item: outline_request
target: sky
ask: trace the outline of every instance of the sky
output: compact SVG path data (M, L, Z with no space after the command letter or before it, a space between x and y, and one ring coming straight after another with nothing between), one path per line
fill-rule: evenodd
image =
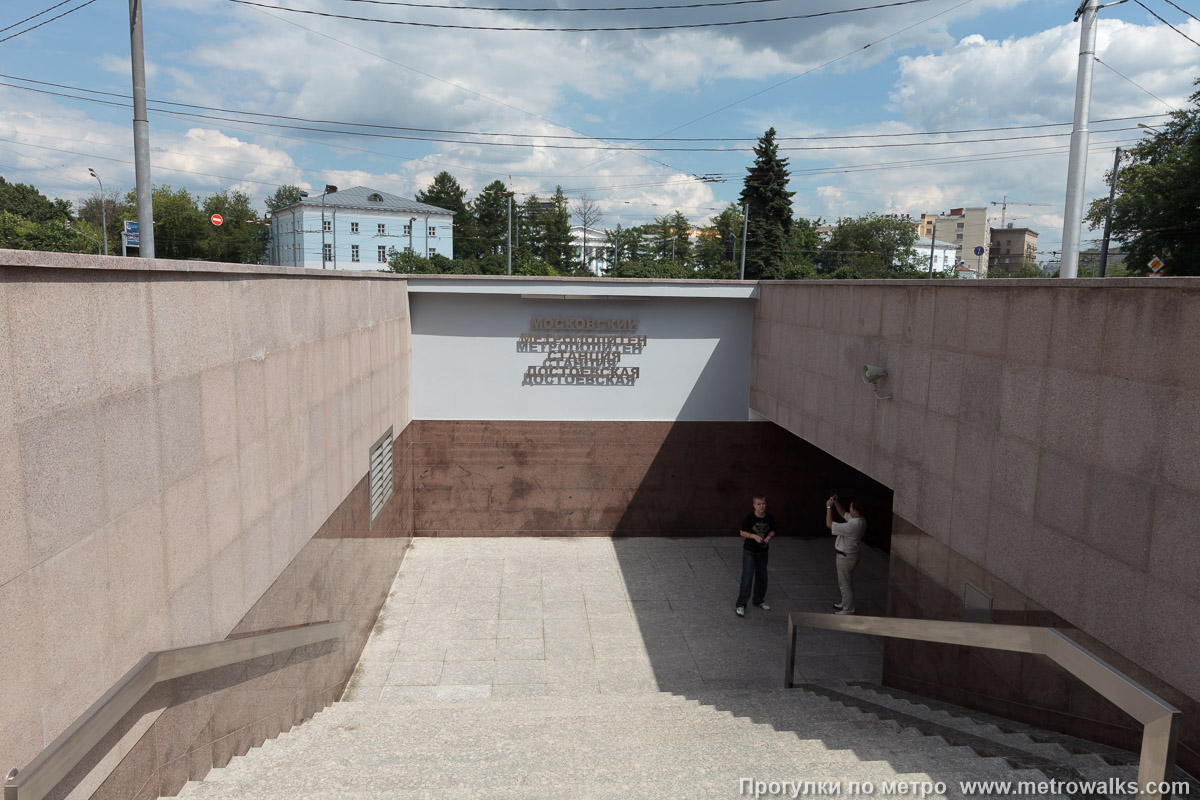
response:
M572 202L586 193L604 214L603 227L638 225L680 210L697 225L737 199L756 138L773 126L790 165L794 215L830 222L867 213L912 215L1009 201L1005 221L1037 230L1043 261L1060 247L1079 46L1078 0L723 0L482 0L175 0L148 0L144 25L153 181L204 196L233 188L251 196L257 209L280 184L296 184L317 194L325 185L366 186L410 198L446 169L474 196L488 183L500 179L519 194L547 196L560 186ZM76 203L99 188L87 169L94 168L108 190L128 191L134 185L128 2L124 0L10 0L1 6L0 65L0 175ZM1086 197L1104 196L1114 147L1131 145L1172 110L1189 107L1200 60L1200 0L1134 0L1100 11ZM487 28L667 28L614 31L477 30ZM775 21L702 27L679 27L764 18ZM1085 248L1100 235L1084 228Z

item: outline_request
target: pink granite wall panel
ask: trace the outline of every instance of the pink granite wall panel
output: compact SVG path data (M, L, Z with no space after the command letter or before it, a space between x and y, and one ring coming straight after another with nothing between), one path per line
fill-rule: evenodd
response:
M410 350L406 283L395 277L3 250L0 254L0 549L0 637L23 646L0 649L0 702L17 725L0 727L0 764L24 766L146 652L218 639L239 627L317 532L337 529L346 541L376 542L409 535L412 523L411 478L408 474L385 519L372 527L364 515L367 448L390 425L400 437L409 421L408 370ZM113 797L158 791L133 765L159 764L142 745L128 749L162 707L148 711L73 789L73 796L89 795L120 761L137 773ZM207 744L214 759L264 735L276 710ZM302 685L301 692L330 692L345 678L345 674ZM282 617L271 626L312 620L302 614ZM292 716L310 714L316 701L309 699ZM176 763L163 772L178 778L184 765Z
M1195 579L1200 539L1182 535L1183 518L1200 508L1200 347L1200 279L1165 280L794 283L763 283L755 327L777 331L808 355L800 364L770 336L754 335L751 408L894 489L894 510L917 530L930 551L943 547L981 580L1002 582L1048 618L1078 631L1174 697L1200 699L1200 673L1184 664L1200 659L1200 603ZM1050 693L1004 676L1005 660L971 658L980 679L954 697L977 696L986 679L1021 691L1020 696L996 695L1005 702L1035 706ZM890 674L909 677L931 691L943 673L946 688L963 679L941 648L928 648L929 664L907 661ZM845 413L846 399L871 392L857 377L861 363L877 363L890 371L879 391L894 398L865 407L875 424ZM955 619L962 582L952 575L940 584L952 599L941 600L926 591L896 612ZM907 556L926 575L933 555ZM1094 701L1071 701L1076 706L1093 715ZM901 567L893 568L898 587L907 579ZM1194 729L1188 752L1200 749ZM1060 725L1079 728L1078 718Z

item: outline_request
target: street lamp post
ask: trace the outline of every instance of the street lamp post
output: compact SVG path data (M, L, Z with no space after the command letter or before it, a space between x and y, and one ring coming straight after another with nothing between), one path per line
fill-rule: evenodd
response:
M409 243L408 250L410 254L414 254L413 233L415 225L416 217L412 217L410 220L408 228L409 228Z
M337 191L337 187L332 185L326 184L322 197L321 226L322 238L321 236L322 248L321 252L322 260L322 269L326 269L326 249L325 234L326 230L325 211L325 204L327 195Z
M745 261L747 245L748 223L748 204L743 204L743 220L742 245L740 263L740 271L739 280L745 280Z
M933 279L933 270L935 257L936 241L936 224L937 220L935 216L933 223L933 226L931 236L931 246L929 266L929 278Z
M106 201L102 182L95 170L89 167L88 170L90 175L97 180L100 186L101 194L102 230L102 234L104 255L109 255L108 248L106 218L106 213L105 209Z
M68 220L64 220L64 230L71 232L89 239L97 244L98 252L98 256L101 252L101 243L93 237L75 228L73 228Z

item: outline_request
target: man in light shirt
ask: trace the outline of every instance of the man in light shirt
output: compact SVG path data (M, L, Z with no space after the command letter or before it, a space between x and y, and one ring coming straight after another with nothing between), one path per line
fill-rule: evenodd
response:
M834 494L827 500L826 526L835 537L835 543L838 583L841 595L841 602L834 604L835 613L839 615L855 614L852 580L852 573L859 560L859 550L866 527L866 522L861 513L857 500L848 500L849 511L847 512L839 501L838 496ZM834 521L835 508L838 515L846 521Z

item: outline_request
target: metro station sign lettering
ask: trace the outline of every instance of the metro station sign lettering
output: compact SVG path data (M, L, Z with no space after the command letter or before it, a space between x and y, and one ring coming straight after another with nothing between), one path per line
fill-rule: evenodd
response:
M602 331L637 331L637 319L615 319L583 317L532 317L530 321L530 330L579 330Z
M530 317L530 332L520 334L517 344L517 352L544 355L542 363L527 366L521 383L526 385L632 386L641 377L639 368L622 365L623 355L641 355L647 344L647 336L630 333L638 329L637 318L550 317Z

